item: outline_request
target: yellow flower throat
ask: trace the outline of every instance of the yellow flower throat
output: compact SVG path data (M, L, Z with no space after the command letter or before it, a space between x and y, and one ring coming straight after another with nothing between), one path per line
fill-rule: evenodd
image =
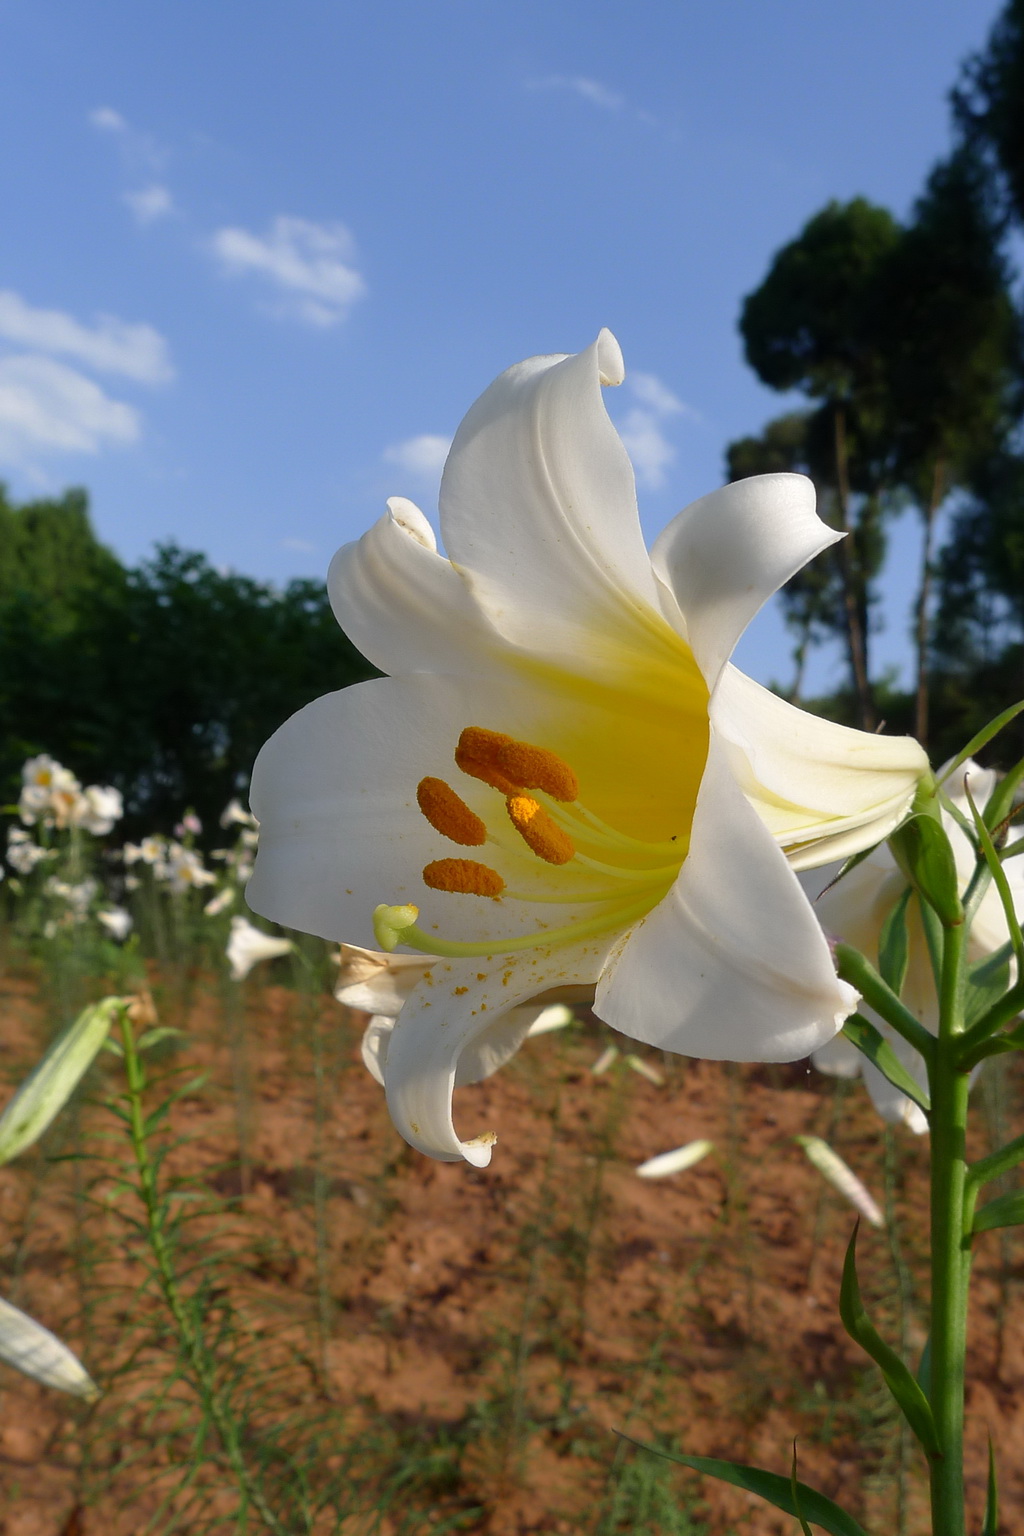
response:
M689 837L682 835L655 842L633 838L609 825L579 802L579 782L573 769L554 752L481 727L469 726L461 732L454 759L460 771L503 794L508 818L522 842L539 861L556 868L574 866L588 876L600 876L600 882L575 890L558 877L542 892L509 890L502 875L490 865L465 857L442 858L428 863L421 872L424 884L435 890L497 899L588 906L593 914L569 923L511 937L466 942L444 940L417 927L418 907L378 905L373 916L376 938L386 952L402 944L425 953L449 957L494 954L569 943L626 926L651 910L671 888L686 855ZM417 804L433 829L461 847L480 847L495 840L484 821L446 781L426 776L417 786Z

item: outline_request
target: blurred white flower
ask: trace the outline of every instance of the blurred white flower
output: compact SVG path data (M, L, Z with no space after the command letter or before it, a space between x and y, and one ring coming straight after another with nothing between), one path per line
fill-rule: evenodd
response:
M28 833L17 827L10 827L8 833L7 863L19 874L28 875L39 863L55 856L53 851L45 849L34 842Z
M182 838L188 835L196 836L202 832L202 821L194 812L188 811L183 817L180 823L175 826L174 831L175 837Z
M75 808L73 824L81 827L95 836L103 836L110 832L115 824L123 815L123 799L120 791L111 786L90 785L84 790Z
M243 827L254 829L258 828L258 823L253 815L243 807L239 799L235 796L229 803L221 814L219 820L221 827L226 828L236 824Z
M261 961L278 957L291 952L295 947L291 940L271 936L258 929L244 917L236 915L231 921L231 933L225 952L230 965L232 978L237 981L244 979L255 965Z
M176 842L172 842L166 846L163 856L155 867L156 876L167 883L174 894L181 894L190 889L216 883L217 875L205 868L201 855L196 850L187 848Z
M52 899L64 902L76 921L82 921L99 890L99 882L91 877L76 883L70 883L52 875L43 886L44 893Z
M26 761L22 770L22 789L19 799L19 815L24 825L34 825L37 821L63 829L74 822L82 799L81 786L76 776L47 754L41 754Z
M140 844L126 842L122 850L122 857L125 864L130 866L140 861L149 865L155 865L162 859L166 846L166 839L158 834L148 835Z
M206 903L203 909L205 915L212 917L218 916L236 900L236 891L230 887L226 887Z
M114 906L97 911L97 921L119 942L125 940L133 925L133 919L128 911L119 907Z

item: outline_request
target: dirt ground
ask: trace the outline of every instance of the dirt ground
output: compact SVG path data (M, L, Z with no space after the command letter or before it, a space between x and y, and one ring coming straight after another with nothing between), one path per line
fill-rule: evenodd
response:
M332 1002L252 979L236 1001L199 979L190 999L157 993L165 1016L185 1032L152 1066L183 1092L153 1138L181 1138L159 1170L164 1187L203 1193L180 1237L180 1284L204 1319L206 1359L247 1413L244 1453L284 1434L315 1484L321 1465L365 1489L345 1517L284 1524L286 1530L489 1533L788 1533L796 1523L747 1495L634 1451L615 1431L694 1454L733 1457L788 1474L796 1436L800 1477L842 1503L876 1536L926 1530L923 1472L872 1367L843 1333L836 1312L840 1267L854 1216L792 1141L799 1132L826 1136L891 1215L886 1232L861 1228L861 1285L874 1320L891 1341L922 1348L927 1144L902 1131L886 1136L859 1085L839 1087L801 1063L781 1068L732 1067L639 1052L664 1082L652 1083L619 1059L599 1077L590 1068L614 1036L592 1020L532 1040L499 1075L456 1096L466 1133L491 1126L500 1138L489 1170L431 1162L407 1149L389 1126L381 1091L359 1063L359 1025ZM132 1536L141 1531L239 1530L222 1439L200 1414L146 1263L123 1130L102 1099L118 1092L120 1064L109 1056L90 1085L90 1100L36 1152L0 1171L0 1291L73 1343L106 1393L90 1410L0 1367L0 1529L7 1536ZM998 1449L1004 1532L1024 1530L1024 1343L1021 1250L1014 1235L986 1234L977 1245L969 1375L969 1494L973 1530L980 1527L989 1431ZM45 1037L36 982L27 971L0 981L0 1083L15 1083ZM714 1152L690 1170L656 1182L637 1178L636 1164L697 1137L713 1140ZM1014 1122L1018 1089L1004 1071L995 1094L978 1095L977 1154L986 1152L992 1115ZM194 1515L175 1480L196 1463Z

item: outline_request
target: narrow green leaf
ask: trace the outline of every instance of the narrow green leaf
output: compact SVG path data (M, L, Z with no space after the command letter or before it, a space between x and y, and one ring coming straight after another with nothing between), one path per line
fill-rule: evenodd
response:
M993 831L1000 827L1013 816L1018 790L1024 778L1024 759L1020 759L997 783L985 807L984 813L986 824Z
M876 844L860 850L855 854L846 859L839 871L820 893L819 898L838 884L855 868L870 856L880 844Z
M943 775L940 784L945 783L957 770L965 762L990 741L1024 709L1024 701L1020 701L1006 709L987 724L975 735L954 759Z
M979 1019L996 1000L1004 995L1009 986L1009 960L1013 950L1012 941L1008 941L991 955L969 967L967 975L965 1001L965 1025L968 1027Z
M941 1452L930 1404L920 1385L901 1358L883 1340L869 1320L861 1299L856 1271L855 1251L858 1227L857 1222L846 1253L840 1292L840 1315L847 1332L879 1366L891 1393L913 1432L929 1456L938 1458Z
M922 1109L927 1114L930 1110L930 1100L926 1089L918 1083L900 1061L895 1052L876 1027L858 1013L846 1019L842 1032L878 1069L889 1081Z
M890 911L883 924L879 939L879 971L883 979L896 995L900 995L906 974L909 956L909 940L906 920L907 906L913 890L908 886Z
M915 814L908 818L890 837L889 845L900 867L947 927L959 926L964 916L954 855L947 834L937 817L926 814Z
M998 1493L994 1452L991 1436L989 1434L988 1451L988 1474L986 1507L980 1536L997 1536L999 1520Z
M972 1227L972 1232L977 1233L1020 1224L1024 1224L1024 1190L1012 1191L989 1202L977 1211Z
M746 1465L713 1458L689 1456L671 1452L634 1440L620 1432L620 1437L641 1448L703 1474L713 1476L731 1485L756 1494L775 1507L794 1517L811 1521L832 1536L869 1536L863 1527L850 1515L826 1496L805 1484L796 1483L800 1513L794 1500L793 1483L791 1478Z
M1014 900L1004 868L994 845L991 834L971 794L969 786L965 781L965 792L975 823L984 856L1000 897L1013 950L1020 966L1024 958L1024 939L1016 913Z
M916 1375L917 1380L926 1396L930 1396L931 1386L931 1370L932 1348L931 1334L929 1333L922 1351Z
M794 1505L794 1511L801 1527L802 1536L814 1536L803 1514L802 1502L799 1496L799 1486L796 1475L797 1469L797 1443L794 1437L790 1481L790 1489Z
M158 1026L145 1032L138 1040L135 1048L141 1053L151 1048L165 1039L175 1037L184 1038L185 1032L177 1028L169 1026Z

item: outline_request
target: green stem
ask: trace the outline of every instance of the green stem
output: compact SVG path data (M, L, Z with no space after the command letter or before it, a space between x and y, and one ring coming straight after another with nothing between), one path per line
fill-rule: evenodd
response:
M966 1184L966 1130L969 1078L958 1069L957 1049L963 1030L963 978L967 934L964 924L945 930L941 971L939 1035L929 1073L932 1106L931 1127L931 1372L929 1395L943 1456L930 1464L933 1536L964 1536L963 1435L965 1365L970 1242L964 1228Z
M884 980L878 972L862 954L851 946L839 942L835 950L837 971L840 978L857 988L867 1003L930 1063L935 1051L935 1039Z
M159 1197L156 1171L148 1146L143 1097L147 1082L144 1066L139 1055L127 1009L120 1010L121 1040L124 1052L129 1129L141 1197L145 1213L147 1237L156 1264L161 1290L178 1332L179 1341L193 1373L205 1416L214 1424L244 1500L254 1508L266 1529L278 1536L288 1536L287 1528L281 1523L254 1482L241 1451L237 1425L226 1410L214 1379L214 1368L199 1329L192 1320L178 1284L171 1244L165 1228L166 1207Z

